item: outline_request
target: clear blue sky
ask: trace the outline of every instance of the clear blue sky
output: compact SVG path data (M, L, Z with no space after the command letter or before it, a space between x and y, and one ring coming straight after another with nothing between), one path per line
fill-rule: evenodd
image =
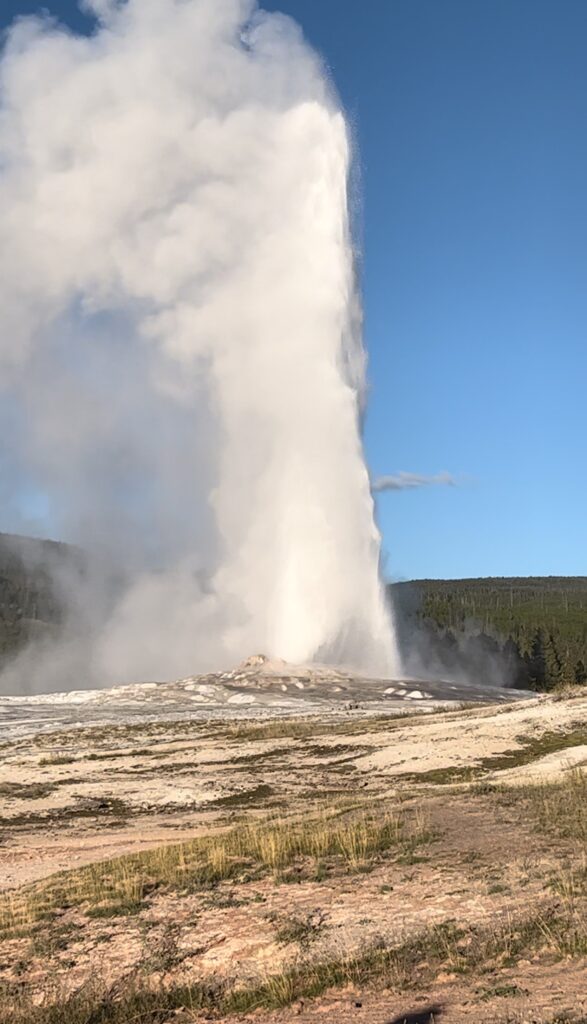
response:
M389 574L394 577L554 574L587 574L587 485L585 451L587 432L587 1L577 0L269 0L263 6L292 14L325 58L353 123L359 147L363 204L364 292L371 389L365 441L373 475L402 470L431 474L446 469L462 479L461 485L379 495L378 504ZM47 0L52 11L78 28L85 23L70 0ZM39 6L32 0L3 0L0 23Z

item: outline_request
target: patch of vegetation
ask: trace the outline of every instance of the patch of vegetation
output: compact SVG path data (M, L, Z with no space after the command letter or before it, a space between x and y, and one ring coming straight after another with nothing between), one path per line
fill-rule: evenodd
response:
M489 771L501 770L525 765L548 755L579 746L587 745L587 728L579 728L574 730L564 731L547 731L538 736L532 737L522 736L518 737L520 748L483 760L482 769Z
M471 782L483 774L483 768L476 766L448 766L450 767L433 769L421 772L404 773L400 777L402 781L435 785L455 785L461 783Z
M525 996L529 995L528 990L523 989L515 983L510 984L497 984L486 988L477 993L478 997L481 1001L488 1001L496 997L500 997L507 998Z
M5 782L0 784L0 797L35 800L44 798L50 794L58 787L58 783L31 783L31 784L11 782Z
M106 902L86 908L85 912L87 917L95 919L129 916L139 913L144 905L143 900L135 900L130 897L122 901Z
M302 916L293 915L282 920L271 918L277 925L275 940L280 945L298 944L301 948L306 948L319 937L325 925L325 916L319 908Z
M68 948L81 932L81 927L73 923L60 923L52 922L51 927L47 928L36 929L31 939L29 954L33 957L45 959Z
M317 817L300 821L281 821L244 824L227 831L117 858L61 873L0 898L0 932L7 936L19 929L30 927L64 907L79 906L87 912L93 908L141 904L151 892L162 889L189 890L211 886L223 880L239 877L258 877L260 873L279 873L297 862L310 878L328 857L339 870L353 871L384 856L393 849L401 853L429 840L430 835L425 818L396 811L348 812L335 808Z
M146 929L143 938L143 953L141 967L143 972L148 975L154 973L165 973L171 971L191 955L190 950L181 950L179 944L180 929L174 921L167 921L157 929Z
M323 744L316 744L312 745L308 745L303 748L304 757L324 759L331 759L332 763L338 765L342 765L351 761L365 753L372 751L373 748L369 745L359 745L337 744L333 745Z
M211 734L215 738L223 738L239 742L288 738L301 740L323 736L352 736L398 728L404 723L425 718L428 714L437 714L446 713L448 709L439 707L416 712L411 708L404 711L395 710L387 714L362 714L358 716L307 716L303 718L285 718L272 719L261 724L257 723L243 722L227 725L226 721L216 723L217 731Z
M76 749L80 746L103 745L109 749L105 752L110 753L112 748L132 742L137 733L142 736L159 737L164 741L171 743L195 732L209 736L210 722L199 719L178 719L170 718L165 720L129 722L122 724L93 725L81 728L56 730L50 733L39 733L29 741L38 747L57 746L61 748L71 745ZM126 751L122 751L122 756L126 756Z
M274 795L274 791L272 787L267 784L261 784L251 789L245 789L223 797L220 797L208 804L209 807L218 808L232 808L249 807L257 805L264 802Z
M281 757L289 755L292 750L288 747L272 747L268 749L260 751L251 751L247 753L230 758L229 765L249 765L254 764L260 761L270 760L276 757ZM218 763L226 763L226 760L224 760Z
M544 1024L587 1024L587 1017L583 1016L579 1017L573 1014L564 1013L559 1015Z
M403 774L400 778L405 781L442 785L447 785L472 782L480 779L490 773L527 765L547 755L587 744L587 728L579 728L567 731L549 731L535 737L518 736L519 748L510 750L495 756L484 758L480 764L471 766L449 766L418 773L414 772ZM477 782L475 793L492 792L491 786L485 789L482 782Z
M462 855L462 859L464 863L472 864L476 864L483 859L480 851L476 850L470 850Z
M239 907L249 905L252 903L262 903L266 902L266 897L258 893L251 895L237 895L235 891L224 891L215 889L202 899L202 905L206 907L213 907L219 909L225 909Z
M587 953L587 926L584 915L569 906L533 917L508 922L494 929L460 929L450 922L438 925L396 947L388 948L379 943L353 955L320 960L315 957L302 960L259 983L229 988L214 981L168 988L149 986L149 980L134 978L122 993L86 989L66 1000L39 1006L21 992L10 991L0 997L0 1009L7 1024L122 1024L132 1020L147 1020L152 1024L166 1024L175 1011L186 1009L192 1014L202 1010L219 1018L234 1014L244 1014L260 1009L272 1010L288 1006L297 1000L317 997L330 988L378 986L408 989L430 984L440 969L462 974L474 972L487 973L512 963L531 952L547 952L551 955L581 957ZM516 985L496 985L485 988L481 998L524 994Z
M573 1014L562 1013L544 1024L587 1024L587 1017L584 1016L578 1017Z
M226 722L218 723L218 732L226 739L236 741L247 741L268 740L285 738L304 739L314 734L324 731L324 720L319 718L288 718L270 719L261 723L239 722L227 724Z
M430 859L428 856L415 854L413 851L409 851L397 857L397 862L402 865L407 866L423 863L427 863Z
M328 788L320 787L320 798L326 801L333 800L338 800L348 795L348 787L342 788ZM316 803L316 789L311 789L296 793L296 798L302 800L310 800Z
M7 817L0 817L0 826L13 829L34 827L41 825L45 827L54 826L61 826L80 819L101 819L105 817L109 818L109 826L123 825L131 814L136 814L137 810L118 798L91 798L85 797L76 803L61 807ZM58 783L48 784L54 788L59 785L73 780L62 780Z
M69 765L86 761L114 761L118 758L152 757L155 751L143 745L142 748L130 750L113 750L101 752L92 750L89 754L50 754L40 759L39 766L44 767L55 765ZM49 742L57 740L60 747L65 738L73 738L73 734L60 732L47 735L34 736L33 742ZM103 726L96 726L95 729L84 729L84 743L87 747L88 736L95 741L103 737ZM127 726L111 726L115 729L120 728L125 729ZM150 723L143 723L145 728ZM81 734L77 734L78 741ZM193 750L192 745L188 749Z
M587 776L578 769L565 774L560 781L513 787L497 791L497 796L500 802L520 806L532 817L539 828L561 838L578 840L587 845Z
M76 761L76 757L69 755L55 755L53 756L42 757L39 762L39 766L56 766L74 763Z
M112 751L101 753L97 752L93 752L87 755L83 760L96 761L110 760L120 758L127 757L150 756L151 752L148 748L137 749L116 751Z

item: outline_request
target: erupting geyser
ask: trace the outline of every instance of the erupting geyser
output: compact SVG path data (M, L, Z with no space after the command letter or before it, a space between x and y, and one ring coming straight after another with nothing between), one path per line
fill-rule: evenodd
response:
M10 30L1 64L0 159L0 295L3 435L13 454L2 472L15 507L24 492L54 532L101 553L83 579L60 579L71 607L65 638L45 651L36 688L149 678L163 678L234 664L255 650L295 662L323 660L386 676L397 670L394 640L379 577L379 541L359 428L365 365L348 214L349 139L345 119L320 62L291 19L258 10L251 0L88 0L100 23L91 37L73 35L49 20L25 19ZM116 564L115 598L106 585L105 564Z

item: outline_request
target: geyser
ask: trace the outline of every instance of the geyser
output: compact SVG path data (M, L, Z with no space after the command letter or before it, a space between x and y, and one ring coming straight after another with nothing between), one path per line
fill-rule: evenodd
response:
M261 11L249 0L88 0L98 24L92 37L74 35L49 19L21 19L8 33L1 62L0 159L0 291L2 408L0 422L6 449L1 485L14 512L6 527L25 531L33 515L54 533L95 553L84 575L61 572L58 583L70 609L62 635L21 659L5 674L3 688L51 689L176 676L231 665L257 650L292 662L321 661L350 666L370 674L391 675L397 670L394 638L379 576L379 541L360 433L365 364L348 211L349 136L345 119L318 57L289 18Z

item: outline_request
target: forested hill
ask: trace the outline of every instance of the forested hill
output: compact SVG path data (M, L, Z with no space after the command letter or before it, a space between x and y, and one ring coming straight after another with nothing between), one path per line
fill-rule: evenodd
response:
M420 580L390 585L389 591L395 608L399 638L406 668L414 674L423 672L500 685L505 683L523 688L548 689L563 683L587 683L587 577L540 577L532 578L493 578L458 580ZM58 630L62 615L58 582L65 567L83 572L84 557L80 550L63 544L0 534L0 668L32 638Z
M563 683L583 683L587 681L587 577L502 577L458 580L422 580L393 584L390 589L397 612L400 641L406 656L414 656L414 636L424 659L450 670L462 664L465 671L470 664L493 663L496 673L503 673L510 685L546 690Z
M31 639L58 627L62 614L56 582L60 569L64 564L80 560L81 553L75 548L55 542L5 534L0 534L0 667Z

